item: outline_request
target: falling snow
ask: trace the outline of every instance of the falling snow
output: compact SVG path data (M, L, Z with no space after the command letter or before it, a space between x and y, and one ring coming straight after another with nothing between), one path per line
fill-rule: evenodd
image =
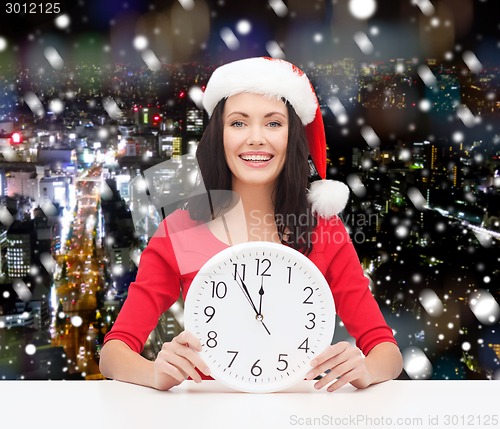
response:
M240 45L240 43L238 39L234 33L230 28L226 27L220 30L220 36L223 41L229 49L234 51L238 49Z
M349 10L353 17L360 20L365 20L371 17L375 13L377 6L376 0L349 0Z
M74 116L93 133L85 136L89 151L99 141L101 154L126 139L115 129L128 117L133 103L160 109L163 125L179 123L170 117L180 103L177 94L166 97L160 92L167 87L184 91L183 104L200 109L209 69L216 63L253 54L295 60L316 85L328 136L332 176L344 177L353 194L345 224L362 256L371 289L391 322L403 350L405 371L411 379L442 378L444 356L455 354L445 376L500 379L499 359L487 361L483 356L495 356L493 345L499 344L499 258L493 256L498 249L500 225L488 199L500 190L500 174L496 157L500 146L500 136L494 112L498 103L494 69L488 64L495 61L500 44L497 28L493 36L482 27L465 40L459 10L445 17L435 1L409 0L404 17L398 15L397 27L392 27L384 2L372 0L329 1L328 7L319 1L297 11L292 1L270 0L259 7L241 6L237 13L225 13L233 6L227 1L214 2L210 7L195 0L178 0L171 9L146 2L143 15L133 24L121 22L120 11L132 12L132 3L124 4L114 12L98 11L109 26L109 34L90 31L91 23L102 18L94 11L85 10L86 2L79 2L78 15L70 11L54 18L44 27L30 29L19 41L0 30L0 52L10 64L20 63L24 69L5 78L0 104L22 106L23 117L38 123L66 120L76 106L84 106L84 116ZM29 304L38 294L37 286L47 273L56 277L77 267L63 268L59 255L41 252L37 264L29 264L30 280L17 280L0 294L3 301L24 305L18 317L22 323L34 317ZM84 330L80 338L90 342L96 339L87 333L88 323L75 309L82 302L69 300L51 303L54 330ZM158 210L151 198L140 200L133 209L134 225L152 221ZM28 139L42 139L25 135L21 147L1 143L0 154L7 162L22 162ZM17 345L19 355L40 356L49 340L32 337ZM69 376L77 368L83 376L90 373L77 358L64 356L60 370ZM102 203L113 201L117 193L103 180L95 190ZM0 207L0 223L7 229L20 218L2 203ZM130 193L149 191L151 183L138 175L130 186ZM38 204L46 217L57 217L58 207L46 199ZM123 266L109 263L107 275L123 276ZM131 264L139 266L141 248L130 249ZM102 237L102 246L118 245L119 236ZM81 225L86 232L94 230L98 216ZM149 162L156 157L152 150L136 156ZM170 311L182 322L182 308L176 305ZM416 153L412 144L426 141L423 152ZM54 145L65 144L63 132L50 143ZM204 64L192 76L188 70L193 65ZM345 147L356 149L341 161ZM5 319L0 318L0 328L8 330ZM13 367L17 360L9 357L8 366ZM443 192L434 195L430 184ZM88 62L75 68L74 61ZM88 26L88 34L76 29ZM46 368L57 364L52 358ZM72 144L82 136L75 134Z
M269 0L269 4L278 17L285 17L288 13L288 9L285 3L281 0Z
M285 54L281 47L280 46L276 41L268 41L266 44L266 50L269 54L271 57L284 59L285 58Z
M372 148L377 148L380 144L380 139L373 129L370 126L366 125L362 127L361 132L362 137L364 138L368 145Z
M462 57L465 63L472 73L478 73L482 71L483 67L482 65L474 53L470 51L465 51L467 52L464 52Z
M369 38L364 32L360 31L361 32L356 32L353 36L353 38L355 42L359 48L363 53L363 54L368 55L372 54L374 50L374 46L370 39Z

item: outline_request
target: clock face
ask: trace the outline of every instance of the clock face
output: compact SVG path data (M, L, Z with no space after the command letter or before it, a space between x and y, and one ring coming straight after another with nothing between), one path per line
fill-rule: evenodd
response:
M214 378L229 387L248 392L268 392L281 390L304 378L311 368L309 361L331 344L335 325L335 310L333 298L329 287L321 272L310 260L299 252L284 245L267 242L249 242L236 245L224 250L213 257L202 267L194 279L187 294L184 311L185 328L200 339L202 346L201 356L209 367Z

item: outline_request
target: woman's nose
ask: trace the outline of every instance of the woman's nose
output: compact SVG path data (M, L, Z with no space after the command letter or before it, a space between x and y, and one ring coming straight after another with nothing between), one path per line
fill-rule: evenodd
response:
M259 127L255 126L250 128L250 132L248 138L248 143L251 144L260 145L265 144L265 138L262 129Z

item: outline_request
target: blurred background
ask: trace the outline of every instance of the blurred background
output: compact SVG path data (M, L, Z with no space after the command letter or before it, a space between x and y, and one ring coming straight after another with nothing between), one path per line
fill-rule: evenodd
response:
M328 176L348 183L352 197L342 217L350 233L373 292L403 351L405 379L500 379L500 195L500 24L494 0L278 0L243 2L227 0L76 0L56 2L39 1L2 4L0 35L0 379L100 379L98 360L104 334L110 329L136 275L140 255L161 219L168 214L162 201L170 195L183 195L178 170L191 160L208 119L201 108L201 95L212 70L222 63L251 56L268 56L287 59L304 70L315 86L322 109L328 141ZM163 343L182 329L182 302L178 302L161 318L143 353L152 359ZM333 340L350 339L340 319Z

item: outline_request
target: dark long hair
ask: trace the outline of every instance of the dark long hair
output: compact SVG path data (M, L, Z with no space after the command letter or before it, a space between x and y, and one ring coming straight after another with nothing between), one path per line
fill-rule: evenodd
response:
M307 191L309 187L308 176L309 172L308 159L309 152L305 129L292 106L286 101L288 112L288 141L284 166L278 178L277 184L272 196L275 209L275 220L281 242L307 255L312 249L311 233L316 225L316 218L312 215L310 205L307 198ZM215 108L198 146L196 156L205 187L208 191L232 189L232 174L227 164L224 151L223 138L223 113L226 99L222 99ZM197 220L207 221L229 206L231 198L231 193L214 193L208 192L210 205L200 204L200 200L194 200L187 205L192 219Z

